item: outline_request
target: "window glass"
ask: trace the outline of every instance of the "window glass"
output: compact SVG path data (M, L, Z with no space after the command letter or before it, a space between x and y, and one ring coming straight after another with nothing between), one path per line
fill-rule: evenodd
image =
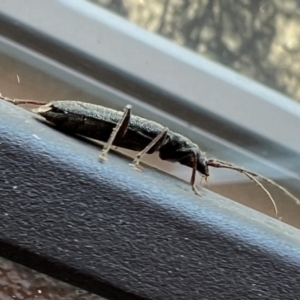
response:
M167 0L90 0L122 16L132 22L150 31L157 33L182 46L190 49L210 59L218 62L285 94L298 101L300 100L300 37L299 2L294 0L281 1L277 0L271 1L234 0L228 1L217 0L213 1L205 0L194 1L188 0L175 1Z

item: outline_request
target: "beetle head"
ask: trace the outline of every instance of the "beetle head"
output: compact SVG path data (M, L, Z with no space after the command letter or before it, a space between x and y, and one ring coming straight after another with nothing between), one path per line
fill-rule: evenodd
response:
M200 151L198 152L197 153L197 171L198 171L206 177L210 176L209 175L209 171L207 163L207 159L204 153Z

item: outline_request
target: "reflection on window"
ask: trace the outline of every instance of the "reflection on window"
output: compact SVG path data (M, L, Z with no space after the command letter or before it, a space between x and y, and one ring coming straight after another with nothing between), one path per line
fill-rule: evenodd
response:
M300 15L299 1L293 0L282 1L278 0L269 1L263 0L230 0L226 1L220 0L200 0L196 1L184 0L90 0L122 16L148 30L159 34L181 45L197 52L211 59L221 63L239 72L292 97L300 101Z

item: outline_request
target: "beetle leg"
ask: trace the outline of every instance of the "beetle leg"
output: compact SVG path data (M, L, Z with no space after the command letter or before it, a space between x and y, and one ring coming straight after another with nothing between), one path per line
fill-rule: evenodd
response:
M140 152L137 154L131 165L136 169L140 171L141 171L141 169L140 164L139 166L140 161L143 157L150 149L154 147L154 151L153 152L157 151L159 148L164 142L167 136L168 130L168 128L164 128L146 147Z
M197 156L195 152L193 152L192 157L192 173L190 183L195 194L201 196L202 196L200 192L198 190L196 186L196 185L195 181L196 183L197 166Z
M126 105L123 116L122 117L113 130L107 142L104 146L99 156L100 161L105 161L106 159L107 154L112 146L113 142L118 138L119 138L123 137L126 132L127 129L130 121L131 114L131 110L132 106L130 105Z

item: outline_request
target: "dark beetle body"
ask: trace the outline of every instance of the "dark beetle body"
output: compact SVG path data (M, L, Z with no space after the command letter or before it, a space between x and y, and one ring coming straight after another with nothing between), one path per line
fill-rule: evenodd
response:
M12 99L5 97L0 94L0 99L7 101L16 105L27 104L40 106L33 112L39 114L62 130L99 140L105 143L98 160L103 162L112 145L136 151L139 151L132 163L133 167L140 170L139 162L146 153L151 154L158 151L160 159L180 163L193 169L190 182L193 190L197 195L201 195L196 186L196 175L197 171L204 175L205 177L209 176L208 167L225 168L237 171L244 174L261 187L271 200L277 217L278 211L274 200L268 191L257 179L263 180L277 187L287 195L294 200L297 205L300 205L300 200L286 189L268 178L225 161L217 159L207 159L196 144L180 134L170 131L165 127L157 123L137 116L131 115L131 105L126 105L124 112L118 111L97 105L75 101L64 100L47 103L40 101L17 99Z
M123 116L123 112L93 104L76 101L61 100L63 101L54 101L40 107L34 111L46 119L60 128L68 131L105 142L109 139L113 129ZM196 154L197 166L197 170L205 176L209 176L208 167L206 163L206 158L197 145L188 139L181 135L168 130L166 138L161 146L158 149L152 148L146 153L151 154L157 150L161 159L180 163L189 167L193 168L193 158ZM137 116L131 115L129 124L127 130L122 138L115 141L112 145L136 151L141 151L159 134L166 128L157 123Z

